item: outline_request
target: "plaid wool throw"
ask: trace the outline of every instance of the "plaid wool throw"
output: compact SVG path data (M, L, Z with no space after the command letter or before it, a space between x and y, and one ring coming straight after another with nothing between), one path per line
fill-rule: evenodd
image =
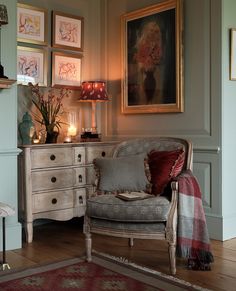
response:
M190 170L184 171L184 173L177 177L177 179L179 186L178 209L178 217L177 240L177 254L179 257L188 258L188 267L192 269L210 270L210 263L214 261L210 248L210 242L206 222L205 215L202 203L201 192L200 187L196 178Z

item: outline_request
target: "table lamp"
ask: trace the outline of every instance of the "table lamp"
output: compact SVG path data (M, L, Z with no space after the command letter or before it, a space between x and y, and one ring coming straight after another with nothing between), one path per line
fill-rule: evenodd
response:
M2 65L1 64L1 29L2 25L8 24L8 18L7 9L5 5L1 4L0 5L0 78L9 78L4 75L4 69Z
M96 102L102 102L107 101L109 100L108 95L105 88L105 82L101 81L83 81L82 84L81 97L80 95L79 101L87 102L91 102L92 106L91 119L91 131L89 132L85 132L81 137L86 139L86 138L90 139L91 138L99 138L97 131L96 118Z

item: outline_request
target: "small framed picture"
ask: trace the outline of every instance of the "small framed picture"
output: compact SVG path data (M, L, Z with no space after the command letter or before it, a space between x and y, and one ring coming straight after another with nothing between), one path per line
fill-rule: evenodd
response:
M230 66L230 80L236 80L236 29L231 29L231 49Z
M74 50L83 51L83 27L84 21L83 17L76 16L59 12L53 11L52 14L53 27L52 38L52 46L56 48L60 48Z
M18 3L17 6L17 41L42 45L47 45L47 10L45 9L40 8L28 5Z
M79 88L81 84L81 56L80 56L73 54L62 53L56 52L52 52L52 86L55 87L65 87L75 89Z
M17 83L19 84L26 85L30 82L34 84L39 84L39 86L47 86L47 54L45 50L43 49L32 48L19 46L17 48Z

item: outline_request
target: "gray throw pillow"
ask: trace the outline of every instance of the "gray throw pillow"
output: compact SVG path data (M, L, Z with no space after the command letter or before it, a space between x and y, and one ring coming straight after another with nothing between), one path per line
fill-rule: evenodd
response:
M140 155L136 155L124 157L110 158L98 158L94 160L94 164L96 169L99 173L99 178L97 187L99 191L112 192L138 191L147 191L149 183L145 173L144 160L145 154Z

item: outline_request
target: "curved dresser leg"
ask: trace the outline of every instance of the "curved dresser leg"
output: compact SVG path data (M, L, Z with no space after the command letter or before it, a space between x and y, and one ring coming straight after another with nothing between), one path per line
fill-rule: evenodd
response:
M134 239L133 238L129 238L129 246L132 247L133 247L134 243Z
M31 222L26 222L25 228L26 242L28 243L32 243L33 239L33 223Z

